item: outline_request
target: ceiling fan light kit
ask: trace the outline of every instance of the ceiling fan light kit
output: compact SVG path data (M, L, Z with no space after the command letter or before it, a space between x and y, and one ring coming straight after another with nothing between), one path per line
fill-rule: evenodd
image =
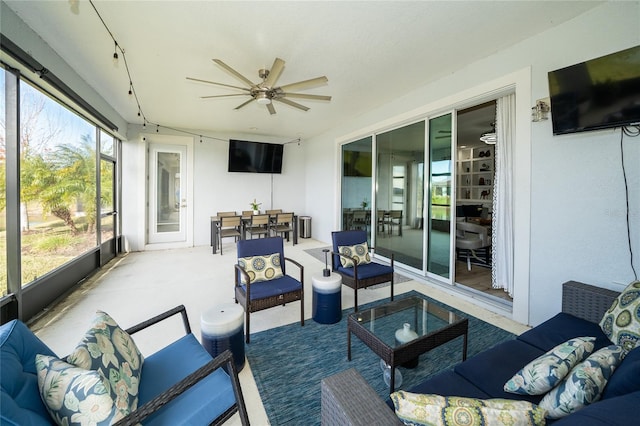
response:
M249 87L242 87L195 78L187 77L188 80L236 89L243 91L245 93L240 93L224 95L202 96L202 98L216 98L248 95L252 98L241 104L235 108L236 110L241 108L255 100L258 104L266 106L268 111L272 115L276 113L272 101L277 101L301 110L306 112L309 108L287 98L293 98L326 101L331 101L331 96L299 93L293 93L292 90L305 90L327 84L328 80L326 76L319 77L281 86L275 86L284 68L285 63L281 58L276 58L270 70L259 69L258 74L262 81L256 84L252 82L237 71L219 59L213 59L213 61L227 71L233 76Z

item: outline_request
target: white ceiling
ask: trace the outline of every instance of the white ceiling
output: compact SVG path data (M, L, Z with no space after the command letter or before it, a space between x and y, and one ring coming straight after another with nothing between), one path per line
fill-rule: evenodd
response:
M169 127L202 131L267 135L285 139L312 137L463 67L470 63L562 23L602 3L582 1L320 1L93 1L95 6L125 54L133 85L145 117L150 122ZM5 2L129 122L142 124L135 99L128 95L129 82L122 56L115 67L113 61L114 43L90 3L84 0L10 1ZM278 114L271 116L265 107L253 102L238 111L233 109L245 100L240 97L202 100L200 96L237 93L232 89L187 81L187 76L241 86L240 82L213 62L213 58L219 58L251 80L259 83L258 69L270 67L276 56L286 60L286 65L277 85L283 85L324 75L328 77L328 85L303 92L333 96L331 102L298 100L311 109L305 112L280 103L274 104ZM72 3L77 3L78 14L71 11Z

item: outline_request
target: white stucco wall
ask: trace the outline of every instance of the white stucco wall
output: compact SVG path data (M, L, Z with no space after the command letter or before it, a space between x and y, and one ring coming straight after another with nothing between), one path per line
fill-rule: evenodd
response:
M619 290L633 278L627 241L625 191L620 160L620 131L608 130L553 137L550 121L533 123L518 121L518 125L528 127L526 137L531 147L520 151L516 171L520 184L516 191L516 208L521 219L517 224L516 259L520 272L516 277L516 287L528 289L526 295L519 294L514 302L514 318L534 326L558 312L561 305L561 283L573 279ZM467 93L471 96L482 90L483 85L520 70L529 69L530 87L517 91L518 99L527 98L527 102L518 104L518 116L528 115L536 99L548 97L547 73L552 70L628 48L640 44L640 2L614 2L604 4L571 21L468 66L455 73L370 112L307 142L307 189L307 208L320 217L313 225L314 237L328 242L330 233L338 224L339 197L338 142L365 133L391 118L400 121L416 109L436 112L448 98L453 104ZM631 239L636 257L636 270L640 270L640 219L640 139L625 140L624 146L630 198ZM329 172L333 175L333 185L326 185ZM519 314L528 310L527 319Z

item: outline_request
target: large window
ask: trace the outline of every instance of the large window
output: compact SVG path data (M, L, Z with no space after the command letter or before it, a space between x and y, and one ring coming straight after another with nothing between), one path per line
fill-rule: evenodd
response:
M120 140L96 123L105 122L103 117L97 118L75 101L83 103L74 92L63 93L1 53L14 67L0 68L0 228L0 289L2 322L17 317L28 320L115 255L119 234L117 212ZM12 293L14 298L2 297Z
M96 221L96 127L53 100L29 84L22 84L20 104L21 109L20 156L20 196L22 283L24 285L97 246Z

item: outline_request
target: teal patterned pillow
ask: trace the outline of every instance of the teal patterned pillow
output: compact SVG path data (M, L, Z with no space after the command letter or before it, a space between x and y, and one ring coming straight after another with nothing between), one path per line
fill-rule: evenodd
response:
M583 360L593 352L595 337L577 337L569 340L555 347L543 355L532 361L524 367L509 380L504 386L504 391L512 393L526 395L542 395L556 386L571 370L576 365Z
M144 359L130 335L120 328L116 322L105 312L97 311L92 325L76 348L67 358L67 362L75 366L85 369L98 371L106 380L105 385L115 400L115 404L122 414L126 415L137 408L139 385Z
M114 423L123 417L123 413L115 407L114 401L108 387L108 381L97 371L78 368L49 355L36 355L35 362L38 380L38 386L41 397L51 416L58 425L93 425L102 426Z
M452 396L447 397L431 394L416 394L403 391L391 393L391 398L394 404L396 415L406 425L453 426L457 425L472 426L491 425L500 426L522 426L545 425L545 411L530 402L502 399L484 399L486 400Z
M366 242L362 243L351 246L339 246L337 251L341 254L355 259L358 265L363 264L367 264L371 262L368 246ZM350 259L341 256L340 259L341 265L344 267L354 267L354 262Z
M263 281L267 281L282 277L283 275L281 264L280 253L275 253L264 256L256 256L240 258L238 261L238 265L242 267L246 271L249 276L251 283ZM241 283L246 284L244 276L241 274Z
M606 385L613 372L623 359L626 353L620 345L610 345L595 352L584 361L573 368L568 376L555 388L543 397L539 405L547 411L547 417L555 419L569 415L583 407L599 400Z
M640 345L640 281L632 281L625 289L614 301L611 306L600 321L600 326L607 337L614 343L623 347L626 351L630 351Z

